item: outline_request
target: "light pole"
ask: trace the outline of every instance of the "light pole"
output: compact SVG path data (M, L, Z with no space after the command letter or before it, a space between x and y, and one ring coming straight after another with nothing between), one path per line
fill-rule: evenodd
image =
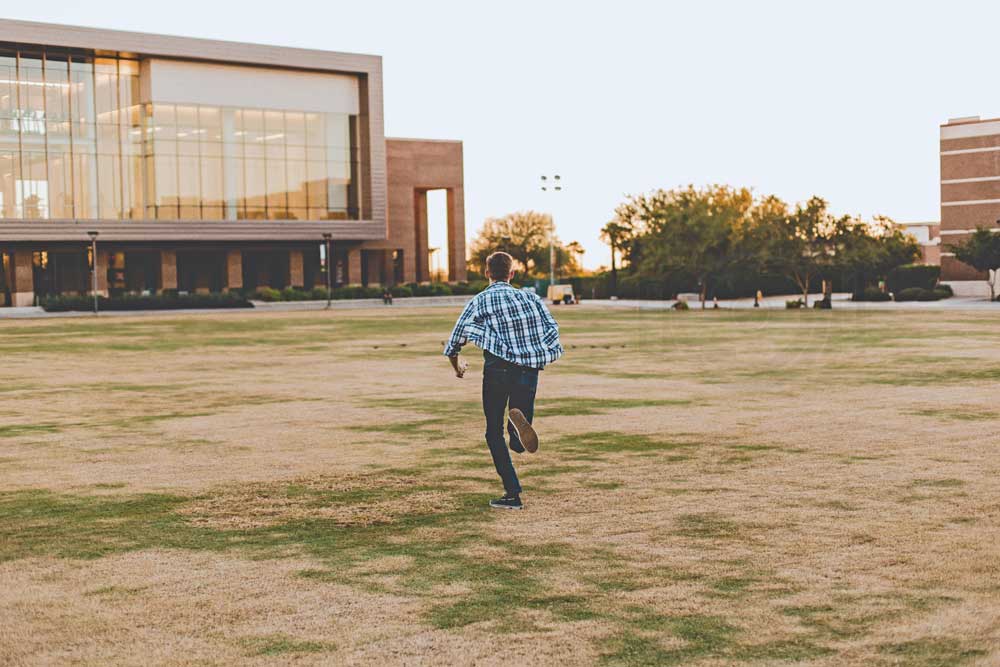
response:
M99 232L95 230L87 232L91 242L92 272L93 311L96 316L98 313L98 278L97 274L98 268L97 245L97 239Z
M550 181L547 175L541 175L541 190L544 192L562 192L561 176L555 173ZM555 261L554 238L554 216L552 216L552 221L549 232L550 258L550 286L555 285Z
M332 290L331 273L332 269L331 254L331 247L332 233L328 232L324 232L322 236L325 242L325 258L326 280L327 294L328 296L326 308L331 308L332 302Z

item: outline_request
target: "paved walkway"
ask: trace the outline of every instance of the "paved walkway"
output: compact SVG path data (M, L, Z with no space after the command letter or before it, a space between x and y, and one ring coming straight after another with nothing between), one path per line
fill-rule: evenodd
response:
M849 293L833 294L834 310L907 310L975 310L1000 312L1000 304L980 298L956 297L934 302L851 302ZM142 311L106 311L100 316L133 317L161 315L185 315L189 314L309 311L326 310L326 301L266 302L253 301L254 308L156 310ZM395 299L392 306L385 306L380 299L334 300L330 309L337 310L432 307L445 307L458 308L467 303L471 296L443 296L439 297L408 297ZM649 310L668 310L675 304L674 300L586 300L581 303L583 308L603 308ZM0 308L0 320L69 317L94 317L90 312L47 313L39 307ZM795 299L796 295L766 297L762 302L761 310L784 310L786 300ZM753 309L753 298L719 301L719 309ZM700 307L699 302L688 302L692 310ZM810 296L810 305L821 296L817 294ZM567 306L554 306L555 312Z
M989 310L1000 312L1000 303L990 301L986 299L969 297L956 297L930 302L858 302L850 301L850 293L834 293L833 298L833 308L840 310ZM592 307L627 308L643 310L660 310L672 308L676 300L636 300L620 299L618 300L583 300L582 305ZM761 301L761 308L771 310L777 309L786 310L786 301L796 299L801 295L767 296ZM753 309L753 297L743 299L720 300L719 305L720 309ZM810 309L815 301L821 299L821 294L810 295ZM689 306L693 309L700 309L700 302L689 300ZM707 302L707 308L712 308L712 302Z
M236 314L241 313L326 310L327 301L268 302L252 301L254 308L193 309L120 311L101 312L99 316L116 317L135 317L161 315L178 315L211 313L215 314L226 313ZM59 312L47 313L40 307L0 307L0 320L15 319L94 317L92 312ZM472 296L442 296L440 297L406 297L394 299L393 308L435 307L446 306L458 308L465 305ZM382 298L370 299L334 300L331 305L331 309L338 310L376 308L390 308L382 303Z

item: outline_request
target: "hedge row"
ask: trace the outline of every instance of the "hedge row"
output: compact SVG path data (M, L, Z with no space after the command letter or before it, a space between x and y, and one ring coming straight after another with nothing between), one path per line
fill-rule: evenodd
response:
M175 292L170 291L160 295L128 295L112 297L98 297L98 310L105 311L163 310L184 309L245 308L253 306L243 295L235 293L220 293L180 295ZM93 298L89 296L51 296L40 299L40 306L47 312L93 311Z
M941 267L937 266L918 264L907 264L892 269L887 276L886 283L889 293L898 294L910 288L917 288L929 291L934 290L940 277Z
M952 291L948 286L931 289L926 289L919 287L911 287L905 288L894 294L895 301L899 302L908 301L934 301L952 297Z
M441 283L421 284L411 283L390 288L393 297L467 295L478 293L486 286L486 282L476 282L472 283L459 283L452 285ZM247 295L264 302L328 300L328 290L324 287L317 287L309 290L293 288L279 290L271 288L261 288ZM329 298L336 300L382 298L385 288L356 286L333 288L329 294Z
M859 294L855 294L851 300L858 301L883 302L892 300L892 295L879 289L876 287L867 287Z

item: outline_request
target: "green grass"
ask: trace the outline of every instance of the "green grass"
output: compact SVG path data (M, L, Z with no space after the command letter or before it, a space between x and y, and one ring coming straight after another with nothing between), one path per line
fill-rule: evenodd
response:
M956 639L948 638L928 638L893 644L883 644L879 648L882 653L893 661L892 664L901 667L955 667L968 663L975 658L987 655L985 650L972 647L965 643Z
M315 653L322 653L334 651L336 647L333 643L326 642L308 641L298 640L282 634L275 634L265 636L247 637L240 640L240 644L247 649L250 655L259 656L278 656L288 654Z
M536 411L539 416L575 416L605 414L618 410L636 408L674 406L687 406L694 402L690 399L633 399L611 398L556 397L539 399L536 404Z
M684 441L664 440L650 435L622 433L613 431L599 431L597 432L586 432L563 437L553 444L553 448L565 453L605 454L620 453L653 453L668 452L699 447L698 443Z

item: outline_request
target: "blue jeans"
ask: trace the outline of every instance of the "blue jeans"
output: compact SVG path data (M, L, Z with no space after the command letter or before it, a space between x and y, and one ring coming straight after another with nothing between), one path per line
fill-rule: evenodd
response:
M504 429L507 407L520 409L530 423L533 418L534 404L539 370L510 363L488 352L484 352L483 407L486 420L486 439L496 470L502 481L505 491L509 495L519 494L522 490L504 438ZM508 425L511 447L516 451L524 451L513 427Z

